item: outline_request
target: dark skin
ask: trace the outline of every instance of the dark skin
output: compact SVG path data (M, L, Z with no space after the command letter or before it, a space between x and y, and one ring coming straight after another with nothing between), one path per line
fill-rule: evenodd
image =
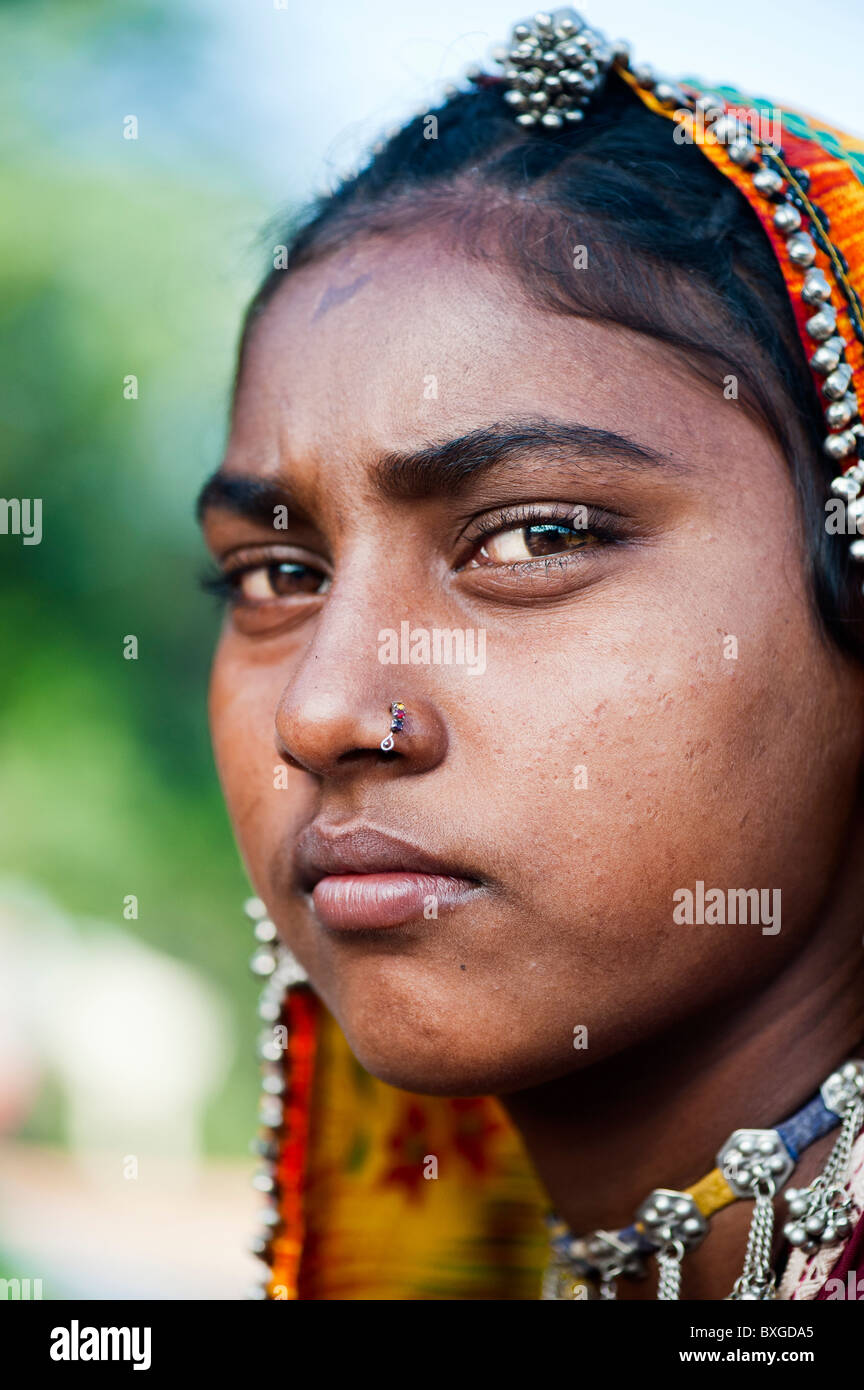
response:
M241 569L214 663L210 709L217 760L233 824L253 883L364 1067L392 1085L441 1095L498 1094L508 1108L553 1203L575 1231L624 1225L653 1186L686 1187L713 1167L716 1149L737 1126L770 1126L799 1107L864 1035L859 856L848 852L861 828L862 670L823 639L810 602L795 497L780 447L761 422L663 346L617 326L551 314L531 304L505 266L480 264L423 236L361 240L286 279L251 336L223 470L270 487L256 517L213 493L204 517L207 541L220 568ZM433 919L356 933L330 930L290 879L291 848L310 821L397 833L469 873L478 891ZM381 665L378 633L405 620L428 628L484 630L487 667L480 677L450 665ZM764 935L758 925L679 925L673 921L673 892L695 885L782 890L782 930ZM751 1204L740 1202L714 1217L710 1239L687 1260L684 1298L724 1298L740 1270ZM400 457L504 424L537 427L538 435L492 468L478 469L458 444L420 479ZM409 720L392 756L379 752L392 699L404 700ZM793 1180L803 1186L831 1147L832 1137L809 1149ZM538 425L573 429L568 446L540 442ZM622 1285L621 1297L654 1297L654 1280ZM272 501L285 495L289 529L274 529ZM586 506L594 532L570 524L576 506ZM578 1025L587 1028L587 1048L572 1045Z

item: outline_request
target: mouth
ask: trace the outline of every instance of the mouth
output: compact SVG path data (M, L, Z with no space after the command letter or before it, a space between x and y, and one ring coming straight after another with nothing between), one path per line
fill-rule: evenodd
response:
M317 916L324 926L338 930L396 927L417 919L435 920L441 910L448 911L475 895L482 887L481 880L464 867L435 856L402 839L364 825L346 831L313 823L300 834L294 854L294 885L302 893L310 896Z

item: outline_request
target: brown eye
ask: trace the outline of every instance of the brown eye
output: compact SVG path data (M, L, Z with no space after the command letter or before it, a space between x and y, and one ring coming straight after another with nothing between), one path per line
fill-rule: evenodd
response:
M246 569L234 578L235 592L240 600L254 603L270 601L277 598L323 593L330 582L328 577L312 567L298 562L279 561Z
M535 523L509 528L487 538L477 553L477 563L514 564L579 550L596 543L596 537L582 529L575 529L570 523L550 521Z

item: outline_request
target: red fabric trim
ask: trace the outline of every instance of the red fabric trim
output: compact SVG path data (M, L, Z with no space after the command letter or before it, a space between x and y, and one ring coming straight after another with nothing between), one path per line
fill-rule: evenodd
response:
M310 989L302 986L289 989L282 1014L282 1022L288 1029L288 1038L284 1058L285 1091L283 1099L283 1134L276 1174L281 1224L273 1240L273 1251L268 1298L281 1300L298 1298L298 1282L305 1232L303 1201L306 1183L312 1090L316 1044L317 1000Z

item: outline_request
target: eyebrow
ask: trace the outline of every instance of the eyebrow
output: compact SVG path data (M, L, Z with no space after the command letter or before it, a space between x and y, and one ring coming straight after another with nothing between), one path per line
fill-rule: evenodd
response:
M574 461L585 462L600 460L641 471L648 467L677 467L667 456L616 432L581 424L542 419L535 419L481 428L457 438L407 454L389 453L378 459L370 472L381 494L392 500L416 500L444 493L458 493L491 469L515 460L529 457L538 462Z
M395 501L413 501L463 493L474 481L494 468L527 457L537 462L575 461L579 462L604 461L639 473L647 468L679 473L685 471L684 463L614 431L585 425L542 419L494 424L411 452L387 452L376 459L370 470L370 478L382 498ZM204 485L197 501L197 516L200 521L210 509L220 508L257 520L271 522L274 506L287 504L289 511L305 512L299 501L292 502L292 490L289 480L265 479L218 469Z
M246 517L251 520L272 523L274 506L287 506L290 511L300 511L299 505L292 501L292 491L287 481L264 480L249 474L233 473L221 467L206 481L199 494L196 505L196 517L200 523L210 510L223 510Z

